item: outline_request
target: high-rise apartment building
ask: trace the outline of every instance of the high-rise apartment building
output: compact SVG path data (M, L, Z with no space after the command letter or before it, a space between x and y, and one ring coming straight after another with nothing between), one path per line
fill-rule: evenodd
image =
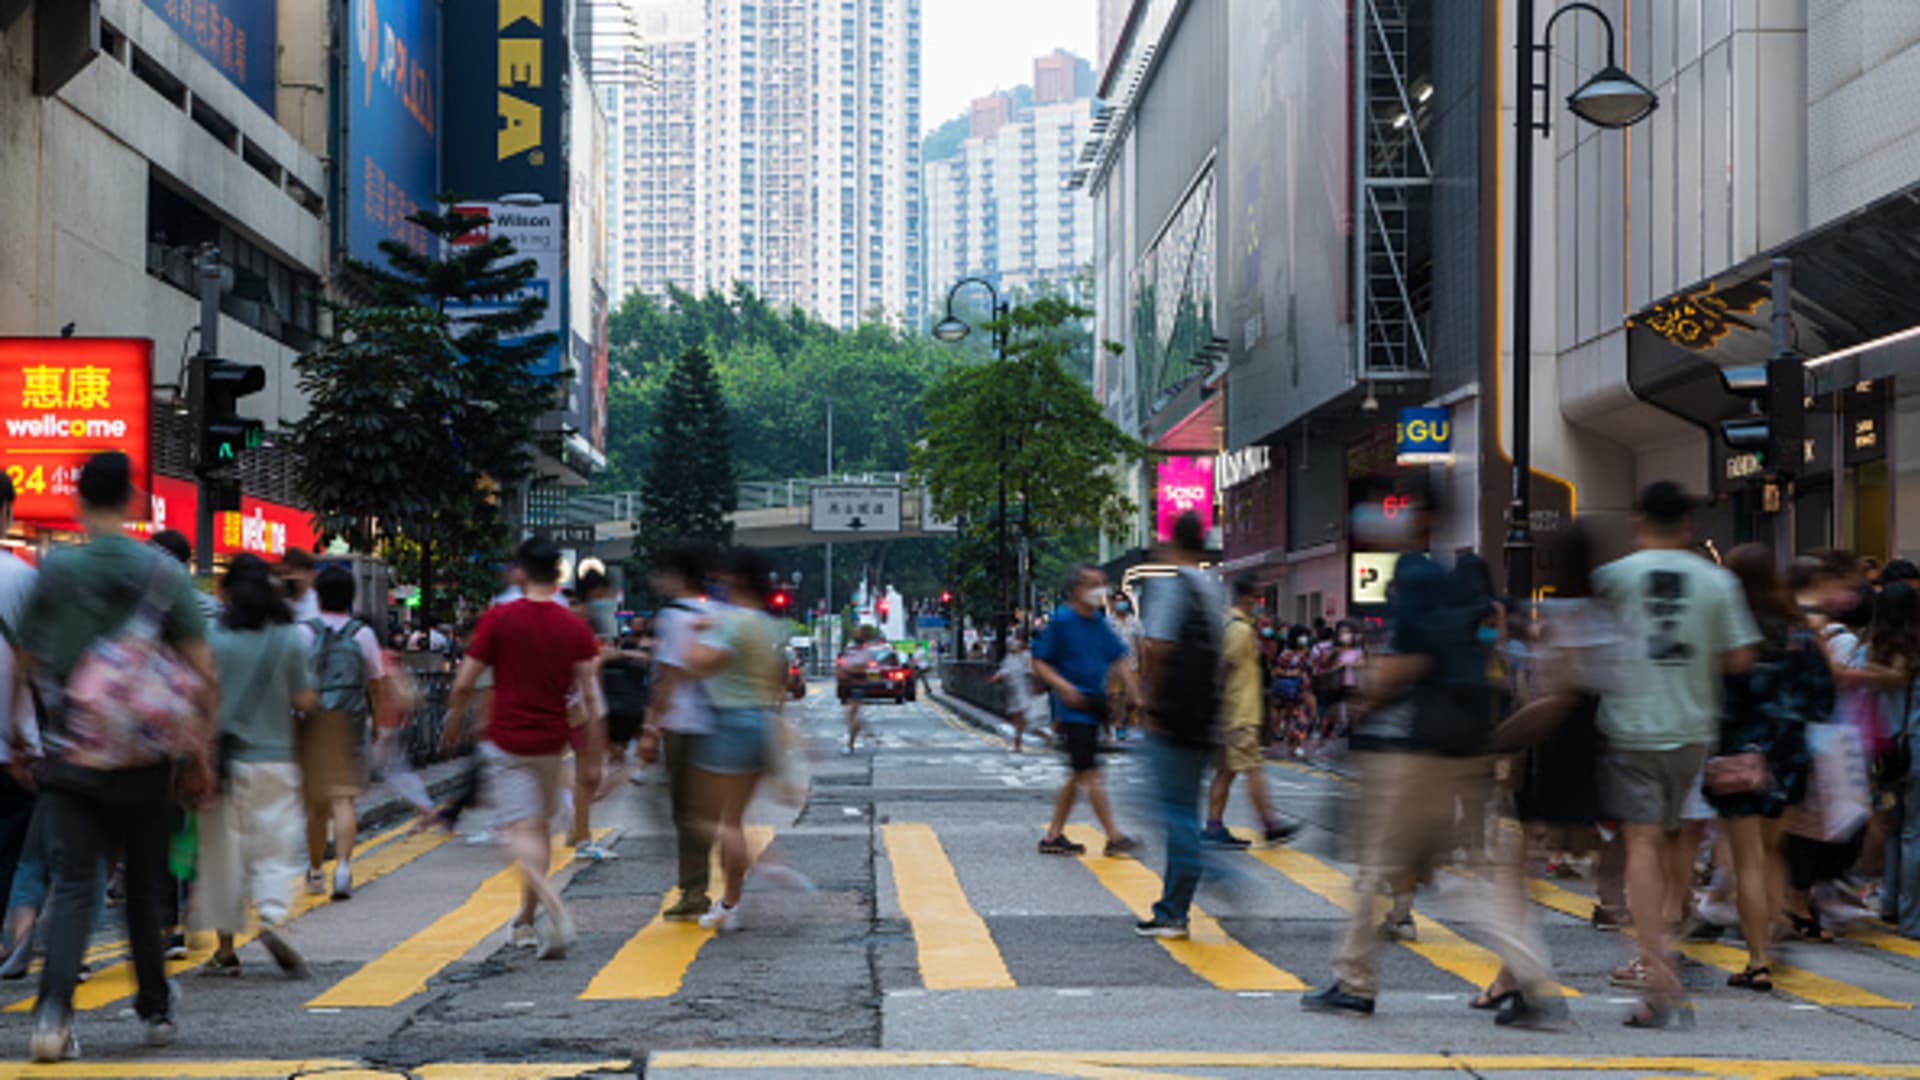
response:
M776 306L798 306L833 324L847 327L874 315L897 321L918 312L917 268L920 242L918 153L920 0L705 0L700 37L696 129L702 281L719 289L742 281Z
M975 101L970 112L970 133L954 156L925 165L928 225L927 293L936 301L956 280L972 274L985 277L1008 289L1030 289L1043 279L1063 285L1092 261L1094 236L1092 210L1083 192L1064 190L1080 147L1091 131L1094 104L1090 92L1042 103L1041 86L1052 92L1084 86L1091 78L1087 62L1060 52L1036 61L1034 105L1019 110L1011 95L1001 93Z

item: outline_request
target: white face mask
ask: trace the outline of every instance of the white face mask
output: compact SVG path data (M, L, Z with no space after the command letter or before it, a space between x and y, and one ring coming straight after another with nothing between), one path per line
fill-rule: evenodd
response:
M1109 590L1104 586L1099 586L1089 589L1085 594L1085 601L1088 605L1097 609L1105 606Z

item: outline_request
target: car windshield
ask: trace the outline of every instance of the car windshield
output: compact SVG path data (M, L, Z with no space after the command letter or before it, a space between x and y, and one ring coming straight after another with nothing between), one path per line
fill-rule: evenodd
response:
M876 662L878 665L887 666L899 666L902 662L900 655L893 652L881 653Z

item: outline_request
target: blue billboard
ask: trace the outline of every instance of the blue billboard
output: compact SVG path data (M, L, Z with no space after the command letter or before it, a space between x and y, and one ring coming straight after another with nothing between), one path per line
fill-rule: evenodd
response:
M346 75L344 157L348 173L345 222L347 253L354 258L385 265L378 244L391 238L427 254L430 236L406 218L422 208L432 209L438 189L438 103L441 83L440 0L350 0L352 41Z
M277 0L145 0L146 6L164 19L190 46L271 115L276 112Z
M539 195L545 201L558 202L566 195L565 153L561 144L566 99L564 85L568 69L566 10L565 0L463 0L447 29L447 53L458 61L450 66L446 91L462 107L449 113L443 160L446 185L462 194L487 198L506 193Z

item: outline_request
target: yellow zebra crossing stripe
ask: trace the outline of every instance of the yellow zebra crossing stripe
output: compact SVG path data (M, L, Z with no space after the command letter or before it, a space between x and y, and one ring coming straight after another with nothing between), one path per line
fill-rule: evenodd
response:
M1775 961L1770 968L1775 988L1817 1005L1874 1008L1911 1009L1911 1003L1894 1000L1857 986ZM1537 904L1585 920L1591 915L1594 900L1545 880L1529 879L1528 886L1530 898ZM1747 956L1746 950L1724 945L1698 942L1679 942L1676 947L1684 956L1732 974L1745 970Z
M1174 959L1216 988L1240 991L1297 991L1307 989L1307 983L1270 963L1226 934L1218 922L1195 904L1190 911L1188 940L1155 939ZM1132 858L1104 858L1098 853L1105 841L1103 836L1087 826L1071 826L1065 831L1071 840L1089 847L1081 862L1109 892L1122 901L1140 919L1151 918L1151 907L1164 887L1159 876Z
M485 880L464 902L411 937L387 951L306 1004L308 1008L384 1007L394 1005L426 990L427 981L480 943L488 934L498 930L520 899L520 870L511 865ZM573 860L573 848L557 835L552 846L548 874L557 873ZM610 829L594 830L595 840L610 834Z
M1474 943L1415 909L1412 914L1419 940L1399 943L1437 968L1459 977L1478 989L1491 985L1503 965L1497 954ZM1349 875L1313 855L1293 848L1251 850L1255 859L1273 868L1341 910L1350 912L1353 899L1353 886ZM1580 992L1562 985L1562 996L1578 997Z
M630 938L581 993L579 1000L637 1000L667 998L678 992L701 949L716 933L691 922L667 921L662 915L679 897L670 891L662 900L659 910L640 931ZM756 861L774 838L774 828L756 825L746 827L750 857ZM717 883L723 879L716 850L712 860L712 880Z
M440 833L410 833L411 825L402 825L378 834L360 846L352 863L356 888L384 877L444 843L450 838ZM73 1005L75 1012L98 1009L133 996L137 986L130 960L123 960L96 972L76 988ZM167 962L167 972L170 977L201 966L213 954L215 939L211 934L194 935L187 958ZM302 883L296 881L288 919L295 919L332 902L330 894L313 895L306 892ZM6 1013L30 1012L37 999L31 998L7 1006ZM236 948L243 947L258 935L250 930L235 937ZM324 868L326 879L331 882L334 863L328 862Z
M974 911L934 830L927 824L886 824L882 829L901 909L911 923L923 985L928 989L1009 989L1016 985L984 920Z

